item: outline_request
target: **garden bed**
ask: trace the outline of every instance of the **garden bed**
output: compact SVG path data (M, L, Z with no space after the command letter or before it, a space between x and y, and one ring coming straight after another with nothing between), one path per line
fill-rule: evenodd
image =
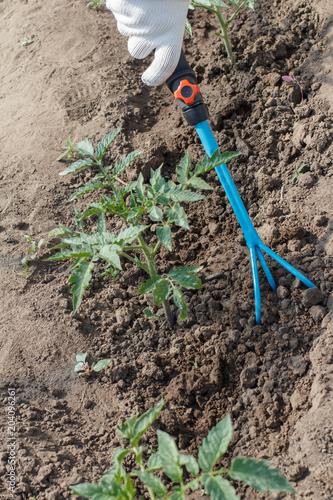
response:
M122 179L127 182L164 164L162 174L170 177L189 146L194 163L205 154L193 129L185 124L175 101L165 86L154 90L142 85L140 77L144 63L132 59L126 52L126 40L117 33L112 15L105 9L88 11L85 1L16 1L1 3L2 83L0 106L2 119L1 147L2 153L0 211L0 275L2 306L0 313L1 393L6 404L10 387L16 390L16 497L21 499L52 500L74 498L67 486L86 481L96 481L110 465L111 452L120 444L114 427L127 417L145 411L164 398L164 408L155 426L173 435L181 451L195 453L208 430L227 414L231 415L235 434L225 462L237 455L267 459L289 479L302 499L332 499L332 339L333 335L332 144L332 75L329 43L332 25L324 2L258 1L254 13L244 9L230 31L238 63L234 70L229 66L211 15L198 9L190 15L193 37L186 35L184 46L188 61L196 71L221 151L238 151L243 154L230 162L230 171L255 226L263 241L316 284L319 292L310 296L303 285L277 263L269 262L279 290L273 293L260 271L263 315L261 325L255 325L253 289L248 251L236 219L214 171L206 175L213 188L212 195L189 209L190 232L180 228L174 231L175 248L157 263L162 273L178 265L201 265L202 289L185 291L190 317L172 328L157 318L148 319L142 312L147 306L162 315L147 297L136 294L147 275L127 264L116 279L93 277L78 314L72 317L68 263L31 263L27 281L20 261L26 253L25 233L38 241L59 223L73 226L73 207L65 200L93 174L83 171L69 177L58 177L64 166L55 161L70 134L75 143L88 136L96 143L111 130L121 125L123 131L107 154L110 163L135 150L144 151ZM74 373L75 354L89 351L96 359L111 358L109 367L89 380ZM6 405L2 405L1 468L8 467ZM249 487L237 487L240 499L293 498L291 494L257 494ZM304 103L298 88L289 91L280 77L292 74L303 87ZM2 499L10 498L3 473ZM296 182L289 182L298 168L306 164ZM156 447L156 436L152 431L148 436L150 447ZM42 255L51 255L50 244ZM86 204L80 199L78 209Z

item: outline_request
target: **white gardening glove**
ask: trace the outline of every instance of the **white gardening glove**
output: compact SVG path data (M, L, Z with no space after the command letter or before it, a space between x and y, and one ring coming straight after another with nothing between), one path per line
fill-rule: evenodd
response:
M189 0L106 0L106 5L113 13L117 21L117 26L120 33L129 37L128 49L133 58L144 59L155 49L155 56L153 62L142 75L143 82L151 86L162 85L175 69L179 60L181 51Z

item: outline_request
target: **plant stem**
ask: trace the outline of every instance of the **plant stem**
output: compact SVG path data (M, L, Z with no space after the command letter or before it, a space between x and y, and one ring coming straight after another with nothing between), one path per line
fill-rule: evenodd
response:
M147 262L148 268L148 272L152 278L158 275L154 260L154 256L150 251L143 238L140 234L138 240L141 246ZM175 322L174 316L172 313L169 301L167 298L162 304L163 309L167 320L170 326L173 326Z
M238 13L240 10L245 4L245 2L242 2L226 23L227 25L228 26L232 21Z
M230 21L225 22L220 11L219 7L216 6L214 10L215 14L216 14L219 21L221 27L222 35L218 35L222 38L227 52L228 58L231 64L234 65L236 61L232 51L231 45L229 40L227 31L228 27L228 25L233 17L233 16L228 20ZM238 8L234 14L235 15L237 11L239 9Z

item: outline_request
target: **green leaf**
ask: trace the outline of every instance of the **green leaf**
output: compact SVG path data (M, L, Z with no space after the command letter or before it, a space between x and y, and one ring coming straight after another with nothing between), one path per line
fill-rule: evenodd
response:
M80 266L75 269L73 274L68 281L75 284L71 287L71 292L73 295L73 314L76 313L81 304L84 292L87 287L92 276L92 270L94 266L94 262L87 262L85 261L80 263Z
M134 427L135 423L137 420L138 416L136 415L129 418L123 423L119 426L117 426L117 428L120 432L119 437L122 439L127 439L131 440L134 436Z
M148 208L148 213L151 220L155 222L157 221L161 221L163 218L163 213L161 209L155 205L153 205Z
M246 5L252 10L254 11L255 5L255 0L244 0Z
M153 189L156 190L156 187L161 176L161 171L163 164L155 170L155 171L151 169L150 172L150 183Z
M228 472L233 479L242 481L251 486L260 492L264 493L266 490L272 492L284 491L294 493L296 492L287 479L282 476L279 470L273 469L269 469L270 464L267 460L257 461L255 459L238 457L232 461L231 469Z
M156 230L156 233L159 240L169 251L172 251L172 241L171 230L170 226L166 225L162 227L158 227Z
M185 29L192 38L192 28L190 23L188 19L186 19L185 25Z
M109 146L121 131L121 127L119 127L105 136L98 145L96 149L96 155L100 160Z
M172 193L172 191L169 195L169 196L173 201L180 202L192 202L199 201L205 198L205 197L199 194L189 190L183 190L181 191Z
M179 454L179 464L181 465L185 465L186 468L189 473L195 476L199 475L199 467L197 462L195 458L191 455L189 455Z
M88 498L92 498L94 495L99 494L105 493L105 492L104 488L100 485L92 483L87 483L83 484L80 484L68 487L73 490L76 495L81 496Z
M100 235L101 234L105 232L106 232L106 218L104 213L100 213L98 216L97 231Z
M187 289L200 289L202 285L201 279L194 274L198 272L202 269L202 266L196 267L189 266L185 266L177 269L173 268L169 273L169 277L182 286Z
M137 293L140 294L151 292L162 279L162 277L160 276L156 276L156 277L146 280L146 281L139 289Z
M183 208L178 204L180 203L175 203L174 207L164 209L166 214L168 218L169 217L171 222L174 222L177 226L182 227L188 230L190 229L188 223L187 217L185 212Z
M101 257L114 267L120 270L122 269L120 261L119 252L122 248L117 245L104 245L103 248L102 246L98 255Z
M110 184L107 182L96 180L92 180L81 187L76 191L68 198L67 202L70 202L79 197L92 191L103 187L106 187Z
M206 493L210 496L212 500L239 500L239 499L234 488L228 481L229 480L224 479L220 476L211 476L205 473L202 477L202 482L205 488Z
M44 260L47 261L52 261L63 260L67 259L83 257L86 258L90 256L90 252L77 250L75 251L64 249L59 252L58 252L54 255Z
M176 482L180 482L182 478L182 470L178 464L179 454L177 447L174 441L170 435L160 430L157 431L158 439L158 453L162 467L164 472L172 481Z
M190 153L188 149L184 157L181 161L181 165L177 167L177 179L180 184L185 185L187 184L188 177L190 165Z
M76 361L81 362L85 362L87 355L87 353L78 353L76 356Z
M151 474L144 472L137 471L137 474L141 481L156 494L160 496L165 496L167 493L166 488L162 482L159 478Z
M185 494L181 491L175 491L175 493L174 491L170 497L169 496L170 500L185 500Z
M153 310L152 312L149 308L145 308L143 311L144 314L149 318L153 317L154 315Z
M78 230L83 232L84 230L82 219L82 217L77 207L74 207L75 219L76 225L77 223Z
M140 173L138 179L137 178L137 183L135 187L135 193L137 198L139 202L143 203L145 200L144 192L145 190L144 183L144 179L142 173Z
M213 189L209 184L202 179L197 177L192 177L189 182L189 185L194 188L196 189L211 190Z
M214 168L222 164L226 164L227 163L234 158L239 156L242 154L239 152L231 152L227 151L222 154L217 150L216 150L211 157L211 160L212 168Z
M115 176L119 176L121 172L123 172L135 158L141 154L143 153L141 152L133 152L123 157L120 161L116 163L112 171L112 175Z
M162 467L162 465L160 457L158 453L153 454L148 460L147 465L147 469L151 471L156 470L160 470Z
M149 226L139 225L135 226L133 226L127 227L122 229L114 241L122 245L125 244L131 244L140 234L146 230Z
M142 436L148 429L150 427L161 411L163 406L163 400L161 400L156 407L149 410L138 418L134 426L133 433L134 437L131 441L131 446L136 447L139 441Z
M104 359L99 361L93 366L93 370L96 372L98 372L105 368L110 362L112 360L108 359Z
M173 290L173 295L172 297L175 304L178 309L179 309L180 313L180 320L183 321L187 318L187 306L182 293L180 289L174 285Z
M84 156L90 156L94 158L94 148L92 142L88 139L87 138L75 145L74 149L81 155Z
M230 415L228 415L222 420L216 426L212 428L207 437L203 439L202 445L199 449L199 456L198 458L201 469L207 471L212 471L214 466L220 457L225 453L232 438L232 427Z
M58 174L62 176L81 170L86 167L94 165L94 161L93 160L88 158L88 159L79 160L73 163L62 172Z
M160 281L156 284L156 285L152 291L153 300L154 304L159 305L166 300L170 292L170 284L168 280L164 279Z

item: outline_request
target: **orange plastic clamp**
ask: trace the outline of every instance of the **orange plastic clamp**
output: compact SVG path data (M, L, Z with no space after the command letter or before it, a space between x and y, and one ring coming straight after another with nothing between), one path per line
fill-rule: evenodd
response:
M194 104L194 100L196 95L201 92L200 91L199 86L191 83L186 79L185 79L180 82L178 89L174 92L174 97L181 100L185 102L185 104L189 106L190 105ZM185 92L185 87L192 89L192 93L188 96L188 92Z

